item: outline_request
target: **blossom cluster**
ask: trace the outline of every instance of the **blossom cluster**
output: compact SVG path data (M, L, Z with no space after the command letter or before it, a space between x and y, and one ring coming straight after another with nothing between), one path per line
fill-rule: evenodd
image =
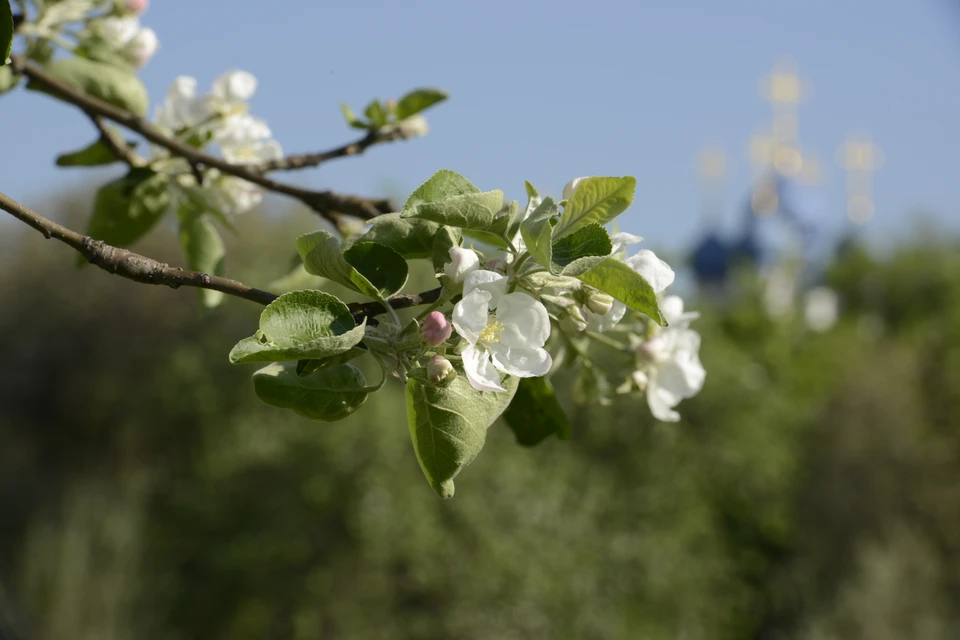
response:
M45 3L37 7L36 21L24 23L19 32L29 37L34 36L50 40L69 49L88 48L99 45L114 54L138 67L144 67L159 49L159 39L154 30L141 25L140 17L148 8L149 0L118 0L112 3L101 0L63 0L53 3ZM66 34L77 39L77 46L70 44L64 38ZM72 27L78 24L82 26L78 29Z
M186 76L177 77L168 91L164 103L155 110L154 123L185 142L200 147L210 144L216 144L224 158L233 164L253 164L282 158L282 150L265 121L250 114L247 102L253 97L257 87L257 79L247 71L230 70L215 78L210 93L197 94L197 79ZM247 181L231 176L222 175L215 170L207 170L204 187L209 187L219 209L228 214L240 214L258 205L265 194L262 188ZM182 182L188 184L194 179L185 161L171 158L171 172L179 172ZM154 152L158 157L169 158L169 152L157 147Z
M505 392L500 374L524 378L547 376L556 366L548 348L560 341L550 337L558 331L571 341L616 331L627 335L621 350L630 356L630 372L617 390L621 393L644 393L653 416L662 421L678 421L680 416L675 409L682 400L696 395L704 385L705 371L699 359L700 335L689 327L699 314L685 311L682 298L665 293L676 277L672 268L651 250L642 250L628 257L626 248L643 240L629 233L612 233L610 257L620 261L642 276L657 295L665 327L630 309L624 303L573 278L551 275L543 269L518 269L527 249L518 231L509 243L515 248L504 257L486 257L472 248L453 246L442 275L445 290L462 295L449 317L435 310L424 319L421 336L426 344L445 354L448 341L456 343L463 370L471 386L478 391ZM430 361L431 380L449 380L449 363L437 354ZM578 178L564 187L563 199L569 202L582 178ZM539 196L532 196L527 215L540 204Z

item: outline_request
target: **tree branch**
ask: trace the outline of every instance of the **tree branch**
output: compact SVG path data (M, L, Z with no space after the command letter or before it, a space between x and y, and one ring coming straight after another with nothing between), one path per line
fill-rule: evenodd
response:
M45 238L58 240L77 250L91 263L108 272L140 283L168 286L175 289L184 286L213 290L261 304L268 305L279 297L275 294L248 286L238 281L201 272L186 271L125 249L119 248L71 230L42 216L0 192L0 208L41 233ZM415 294L400 294L389 299L390 306L397 310L435 302L441 296L442 288ZM386 309L380 302L354 303L347 305L357 321L386 313Z
M91 263L106 271L125 278L146 284L165 285L174 288L186 286L213 290L266 305L279 297L269 292L253 288L234 280L199 272L186 271L127 250L115 247L73 231L46 218L13 200L0 192L0 208L42 233L48 239L53 238L70 246L79 252Z
M373 199L328 191L315 191L280 182L267 177L252 167L230 163L222 158L207 154L179 140L168 136L143 118L92 96L78 91L48 73L38 65L18 54L11 57L13 73L20 73L44 85L63 100L78 107L89 114L113 121L141 135L148 140L185 159L190 163L217 169L223 173L249 181L273 192L285 194L301 201L335 224L339 221L338 213L369 219L394 210L393 204L387 199Z
M88 115L100 134L101 140L117 157L122 159L128 166L133 167L142 166L143 162L135 153L130 145L119 135L108 128L101 117L87 112Z
M398 129L388 132L372 131L359 140L320 153L290 155L279 159L258 164L251 167L255 170L263 173L276 170L296 170L318 166L323 163L338 158L363 154L371 146L405 138Z
M442 292L442 288L437 288L426 292L411 294L400 294L387 299L393 309L402 309L432 303L439 299ZM354 303L347 304L356 319L361 319L364 317L372 317L388 312L382 303L376 301L363 303Z

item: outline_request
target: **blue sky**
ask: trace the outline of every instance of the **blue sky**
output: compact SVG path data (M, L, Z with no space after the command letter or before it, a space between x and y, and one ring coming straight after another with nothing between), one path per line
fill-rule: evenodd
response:
M325 149L356 137L341 120L337 104L343 100L360 109L371 97L396 97L417 86L437 86L450 92L452 99L429 113L432 133L424 139L376 148L362 158L345 159L287 178L313 186L374 195L389 187L406 194L440 167L458 170L483 189L503 188L509 197L523 199L523 179L552 194L578 175L634 175L639 180L635 204L623 217L623 226L659 246L681 247L695 240L701 219L695 161L698 150L707 143L725 148L733 171L725 186L727 210L733 218L751 177L745 149L751 132L769 120L769 106L757 95L757 85L780 55L792 55L815 94L799 111L803 147L815 150L827 166L824 190L836 225L843 221L844 175L834 162L835 150L852 130L868 130L883 149L887 162L874 178L877 214L865 231L874 239L889 240L909 232L915 211L929 212L942 224L960 229L960 181L957 176L960 141L960 13L944 0L822 0L786 1L588 2L338 2L226 0L154 0L143 22L158 31L162 48L142 75L156 105L175 75L193 75L206 87L221 71L241 67L261 80L252 111L267 120L287 152ZM88 173L54 168L55 154L88 143L93 133L85 118L44 96L20 91L0 99L6 153L0 159L3 191L27 203L40 201L52 185L74 185L109 177L113 169Z

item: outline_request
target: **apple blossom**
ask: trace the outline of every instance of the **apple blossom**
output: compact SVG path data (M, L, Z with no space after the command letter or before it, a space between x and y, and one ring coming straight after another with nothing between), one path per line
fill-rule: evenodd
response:
M546 308L530 295L520 292L506 293L507 279L502 275L491 271L479 270L469 274L464 283L464 295L454 308L452 322L458 333L469 345L462 352L464 369L472 387L481 391L504 391L496 370L519 377L542 376L549 372L552 362L551 356L543 347L550 334L550 321Z
M449 251L451 262L445 264L443 273L455 283L463 282L469 274L479 269L480 265L479 257L474 250L454 246L450 248Z
M248 72L240 70L230 70L217 77L214 81L212 95L219 104L226 106L238 105L247 101L254 95L258 84L255 76Z
M689 327L689 322L699 316L695 313L684 313L682 300L676 296L667 296L660 307L671 323L668 327L657 330L651 338L640 343L636 348L637 370L632 377L635 384L646 393L648 404L653 415L661 421L672 422L678 421L680 416L674 409L682 400L696 395L703 386L706 373L699 359L700 335Z

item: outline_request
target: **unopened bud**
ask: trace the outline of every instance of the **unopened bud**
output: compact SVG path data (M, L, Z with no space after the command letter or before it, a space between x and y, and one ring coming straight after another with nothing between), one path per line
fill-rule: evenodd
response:
M451 261L444 266L444 272L446 276L456 283L462 283L468 274L478 269L480 265L479 257L475 251L458 247L451 247L449 251Z
M127 11L136 14L143 14L148 8L149 4L149 0L123 0L122 7Z
M386 100L385 105L386 109L391 113L395 111L397 106L397 101L392 98Z
M584 177L578 177L571 181L564 187L562 192L562 196L564 200L570 200L572 197L580 182L586 178Z
M599 315L604 315L610 311L613 306L614 299L610 295L597 291L595 291L588 296L586 302L587 308L592 312Z
M427 315L424 321L421 334L425 343L431 346L438 346L449 339L452 333L452 326L444 314L438 311L433 311Z
M427 376L429 381L433 384L437 385L451 382L456 378L457 374L450 361L444 357L439 355L435 355L430 360L427 366Z

